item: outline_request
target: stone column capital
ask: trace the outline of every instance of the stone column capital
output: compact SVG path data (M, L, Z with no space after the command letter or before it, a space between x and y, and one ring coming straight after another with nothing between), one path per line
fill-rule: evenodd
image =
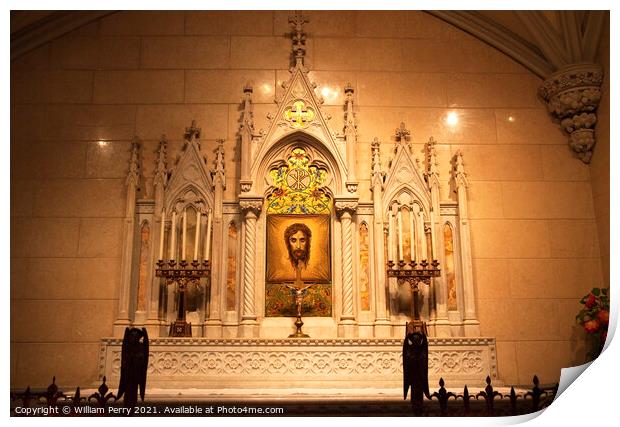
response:
M243 198L245 199L240 199L239 204L241 210L245 216L252 214L258 216L262 210L263 202L263 198Z
M341 200L335 202L334 205L336 212L339 217L343 217L345 214L352 215L355 213L358 207L358 200Z
M601 96L601 87L603 80L603 72L600 65L592 63L582 63L567 66L549 76L539 89L540 96L546 101L549 112L560 121L560 126L569 136L569 144L571 148L584 163L589 163L595 143L594 127L597 120L596 113Z

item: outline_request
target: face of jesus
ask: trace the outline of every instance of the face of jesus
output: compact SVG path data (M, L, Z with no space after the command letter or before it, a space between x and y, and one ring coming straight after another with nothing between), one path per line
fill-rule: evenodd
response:
M296 233L289 237L289 244L291 248L293 254L296 260L302 259L304 253L306 249L307 239L304 233L301 230L296 232Z
M303 265L304 267L308 263L310 252L311 231L306 225L299 223L294 223L285 230L285 239L291 264L296 268Z

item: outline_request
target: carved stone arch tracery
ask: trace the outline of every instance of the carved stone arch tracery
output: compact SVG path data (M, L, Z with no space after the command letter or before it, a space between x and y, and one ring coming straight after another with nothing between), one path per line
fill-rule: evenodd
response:
M167 195L164 207L167 213L170 213L178 208L182 209L186 207L190 206L204 214L213 209L213 197L212 193L208 193L194 184L190 183L183 187L179 187L173 194Z
M430 217L431 204L430 195L408 184L403 184L387 194L385 199L387 202L384 206L384 215L386 216L392 205L395 203L401 206L407 206L411 207L417 205L427 219ZM406 200L408 196L410 200Z
M329 190L332 195L337 194L341 194L345 189L343 174L340 166L337 160L323 142L308 134L302 131L298 131L290 134L276 142L272 146L260 162L257 162L257 166L253 173L252 177L255 184L255 190L256 194L267 195L269 191L273 190L272 183L270 182L269 171L282 165L286 165L286 160L297 146L304 149L309 158L310 163L327 170L328 174L328 180L325 184L325 188Z

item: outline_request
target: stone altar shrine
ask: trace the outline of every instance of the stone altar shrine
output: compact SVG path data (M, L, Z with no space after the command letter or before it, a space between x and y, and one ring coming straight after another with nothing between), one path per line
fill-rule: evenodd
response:
M118 378L122 337L125 326L146 327L151 338L149 384L156 387L231 388L347 388L400 387L402 383L402 341L405 323L409 318L410 294L386 276L387 261L438 259L443 273L422 291L421 313L429 332L429 381L443 377L452 384L482 385L487 375L497 380L495 338L480 336L475 304L467 204L467 181L462 152L456 153L444 173L449 173L455 199L441 200L438 161L432 136L424 146L422 161L414 153L411 133L404 123L395 123L394 150L386 166L384 143L375 138L368 153L359 151L354 88L350 85L344 86L344 129L334 129L304 65L305 51L304 17L291 17L294 63L273 108L267 129L255 130L251 83L240 89L242 108L236 153L225 152L222 139L210 159L204 155L200 141L200 129L195 122L186 130L183 151L173 164L167 157L167 139L162 137L157 158L153 199L136 199L136 189L140 184L140 147L138 139L133 143L128 178L119 304L114 337L101 340L100 374L113 382ZM329 221L330 275L321 284L329 315L303 316L306 339L286 339L295 329L293 317L269 316L265 307L273 303L269 296L266 269L267 216L273 213L268 202L292 190L277 183L277 171L291 174L291 158L300 159L309 172L321 178L311 190L297 188L297 196L322 198ZM210 261L211 276L199 281L187 296L187 316L191 323L192 338L168 338L169 327L176 316L175 290L155 276L156 263L161 259ZM240 178L236 200L223 200L226 183L226 159L231 155L239 159ZM370 171L359 167L359 157L370 157ZM370 188L362 188L358 180L370 176ZM284 206L295 210L290 199L283 199Z

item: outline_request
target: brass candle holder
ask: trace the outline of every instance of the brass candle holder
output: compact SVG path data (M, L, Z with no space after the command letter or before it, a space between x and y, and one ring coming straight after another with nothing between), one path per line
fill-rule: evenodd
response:
M177 319L170 324L169 337L192 337L191 324L186 321L185 294L187 289L190 284L198 285L201 279L210 276L211 268L209 260L202 261L194 260L189 264L185 259L178 263L174 260L165 261L160 259L157 263L156 277L160 277L165 279L167 285L176 284L179 292L178 301Z
M430 285L431 278L440 276L439 262L435 259L429 264L426 260L422 260L419 264L414 261L407 262L400 260L397 265L394 261L388 261L387 266L388 277L396 277L399 285L408 284L412 293L411 310L412 321L406 323L405 341L403 347L403 375L405 391L405 398L407 390L411 386L411 401L415 413L421 413L424 394L430 399L428 388L428 344L426 323L420 319L418 298L420 282Z
M408 284L412 293L411 312L412 321L416 324L421 324L426 336L426 327L425 322L422 322L420 318L418 301L419 291L419 283L430 285L431 278L440 276L441 272L438 261L434 260L429 264L427 260L423 260L419 263L412 261L408 262L401 260L396 263L393 261L388 261L387 266L387 273L388 277L393 277L397 279L399 285Z

